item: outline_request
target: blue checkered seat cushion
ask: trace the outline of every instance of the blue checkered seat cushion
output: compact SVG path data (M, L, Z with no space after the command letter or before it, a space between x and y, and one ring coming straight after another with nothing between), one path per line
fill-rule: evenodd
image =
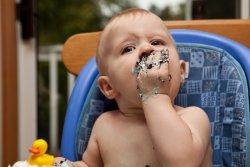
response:
M198 106L204 109L210 119L211 125L211 138L213 153L213 163L214 167L230 166L239 167L245 166L247 156L249 147L249 101L247 81L244 73L240 65L232 56L222 49L205 45L195 44L179 43L177 46L180 58L185 60L187 62L188 72L185 84L182 86L176 99L176 104L184 107L191 106ZM92 127L95 121L100 114L108 110L117 109L116 103L105 98L101 93L97 86L96 79L92 85L80 116L76 134L75 148L78 159L81 159L83 153L86 148L91 133Z

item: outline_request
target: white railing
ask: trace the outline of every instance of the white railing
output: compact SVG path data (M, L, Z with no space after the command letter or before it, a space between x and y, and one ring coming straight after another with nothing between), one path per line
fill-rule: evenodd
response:
M240 18L243 19L249 19L250 17L250 0L241 0Z
M49 62L49 81L50 99L50 103L49 101L50 106L49 108L50 118L49 123L50 121L50 135L49 133L50 139L50 144L49 146L51 153L57 153L58 151L58 147L57 149L58 143L58 114L58 68L58 64L61 60L61 55L62 45L55 45L51 46L41 47L39 48L38 61L41 62ZM69 73L67 75L68 95L68 97L69 97L73 88L75 79L75 76Z

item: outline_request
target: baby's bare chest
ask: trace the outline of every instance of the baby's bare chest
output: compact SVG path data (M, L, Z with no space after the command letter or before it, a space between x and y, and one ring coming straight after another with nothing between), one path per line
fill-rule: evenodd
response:
M100 140L99 145L103 161L105 165L110 167L114 166L115 167L119 166L120 167L159 167L158 161L157 161L155 153L155 149L151 139L150 135L146 126L141 125L135 126L119 127L112 129Z

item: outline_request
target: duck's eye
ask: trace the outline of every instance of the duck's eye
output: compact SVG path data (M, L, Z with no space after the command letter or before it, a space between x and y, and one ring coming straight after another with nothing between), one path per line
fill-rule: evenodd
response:
M122 54L124 54L132 51L136 48L132 46L127 46L129 47L125 47L122 51Z

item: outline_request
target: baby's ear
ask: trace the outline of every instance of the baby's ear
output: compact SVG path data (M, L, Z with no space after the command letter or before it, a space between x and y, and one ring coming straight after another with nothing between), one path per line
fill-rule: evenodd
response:
M180 68L181 80L181 84L184 84L185 80L187 70L186 72L186 62L184 60L180 60Z
M113 98L117 97L118 93L118 91L111 85L110 80L108 76L99 76L98 81L98 85L102 93L109 99L115 99Z

